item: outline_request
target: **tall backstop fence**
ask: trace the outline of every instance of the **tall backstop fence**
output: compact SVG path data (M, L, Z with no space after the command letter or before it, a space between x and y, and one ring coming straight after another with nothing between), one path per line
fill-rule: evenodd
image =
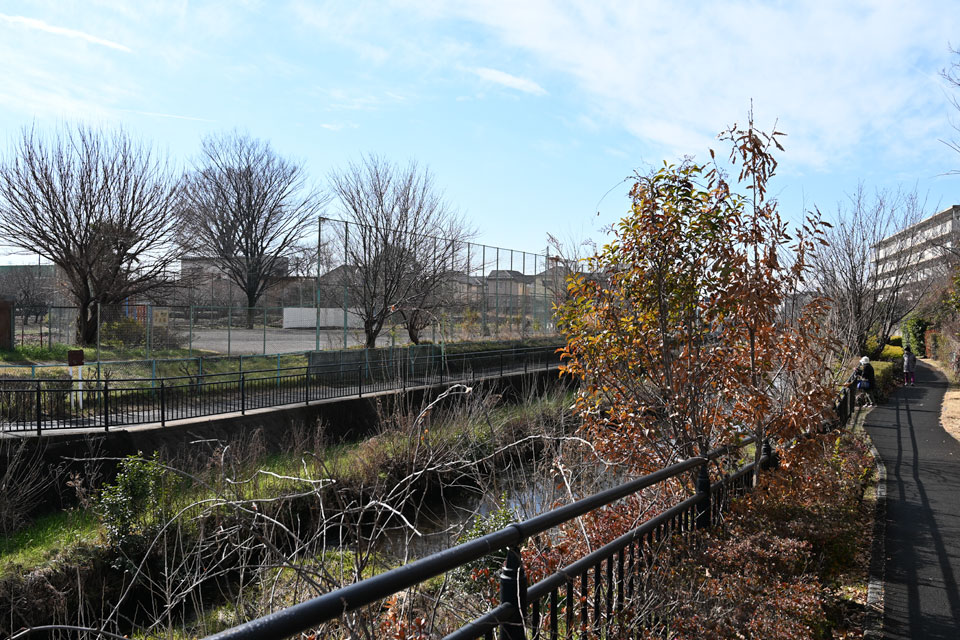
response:
M184 259L175 287L166 287L164 297L153 302L143 300L91 307L89 322L97 326L97 345L112 353L135 352L144 357L167 350L198 350L235 355L301 352L311 350L485 339L523 339L556 334L554 307L566 297L567 277L581 269L581 262L550 254L524 251L410 232L390 234L366 225L325 219L320 221L319 260L298 275L288 265L275 275L255 307L248 307L246 294L209 260ZM67 306L21 306L16 313L15 341L21 345L76 345L78 309Z
M754 485L757 471L776 467L778 458L769 441L760 442L748 435L734 445L717 448L702 457L685 460L655 472L426 557L210 636L210 640L279 640L304 634L314 637L346 637L358 619L379 619L382 602L391 597L396 602L413 601L416 590L426 583L495 554L506 555L499 577L500 595L486 613L474 619L455 622L451 628L425 629L419 637L442 637L446 640L499 639L503 640L644 637L644 628L656 621L657 611L648 604L652 591L645 579L663 548L682 538L690 539L695 531L719 524L733 497L747 493ZM647 515L644 521L632 523L628 531L528 586L522 551L526 545L539 546L555 538L559 527L571 524L586 515L645 495L669 483L686 485L693 474L696 478L692 495ZM848 382L835 403L838 420L825 428L844 426L854 412L854 389ZM743 446L761 446L759 461L738 466ZM415 609L404 607L403 627L420 630ZM443 607L442 596L430 606L435 620Z
M311 353L303 366L264 368L216 373L135 379L65 377L57 379L0 379L0 432L31 432L39 436L48 431L76 428L108 430L112 427L157 423L163 426L170 421L258 409L337 398L358 397L383 391L402 390L459 382L470 383L486 378L556 369L560 363L556 347L539 347L446 354L427 349L364 350Z

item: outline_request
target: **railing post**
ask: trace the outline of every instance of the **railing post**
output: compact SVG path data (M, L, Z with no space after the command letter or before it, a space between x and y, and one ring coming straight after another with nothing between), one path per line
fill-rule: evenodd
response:
M163 378L161 378L160 383L160 408L161 426L164 427L165 426L166 416L165 391L165 382Z
M851 381L851 385L847 387L848 416L853 415L856 408L856 402L855 383Z
M357 369L358 373L358 397L362 397L363 385L363 366L359 364Z
M42 405L41 394L41 382L37 380L36 395L36 419L37 435L40 436L42 435L42 420L41 409Z
M712 511L711 506L711 485L706 462L700 468L696 483L696 492L698 496L704 496L703 500L697 505L695 524L696 529L704 529L708 528L712 525L711 518Z
M307 365L305 380L306 380L305 399L305 404L309 405L310 395L310 382L311 378L310 365L309 358L308 361L308 367Z
M109 432L109 389L108 385L109 381L105 379L103 383L103 387L102 391L103 397L103 419L105 432Z
M762 446L761 453L761 469L765 471L779 468L779 457L777 453L771 445L769 439L765 439Z
M507 552L506 559L500 575L500 581L501 591L500 596L502 604L512 604L517 610L510 620L500 624L500 637L505 640L525 640L524 623L523 619L527 598L527 583L519 548L515 547L510 547Z
M245 375L242 371L240 374L240 385L241 407L241 414L245 416Z

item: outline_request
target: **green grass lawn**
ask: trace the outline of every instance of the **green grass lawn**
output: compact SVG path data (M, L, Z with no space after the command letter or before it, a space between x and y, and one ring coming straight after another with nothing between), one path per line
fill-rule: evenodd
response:
M0 538L0 579L13 572L20 572L44 565L56 558L60 552L70 550L82 544L91 544L97 542L101 534L100 524L93 513L82 510L69 510L40 516L28 527L10 536Z

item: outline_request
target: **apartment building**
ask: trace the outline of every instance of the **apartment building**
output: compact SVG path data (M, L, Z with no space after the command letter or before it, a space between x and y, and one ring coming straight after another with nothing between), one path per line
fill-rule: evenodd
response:
M952 266L957 264L960 253L960 205L953 205L907 228L880 241L874 248L874 265L881 291L906 283L923 284L929 283L948 274Z

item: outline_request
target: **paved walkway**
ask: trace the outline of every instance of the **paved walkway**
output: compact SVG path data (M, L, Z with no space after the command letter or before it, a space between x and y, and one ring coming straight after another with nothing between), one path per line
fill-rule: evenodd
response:
M875 408L867 416L865 425L886 466L887 474L887 495L884 582L884 639L959 639L960 635L960 497L960 444L947 434L939 423L940 408L947 385L946 377L928 365L918 361L915 387L900 388L886 403Z

